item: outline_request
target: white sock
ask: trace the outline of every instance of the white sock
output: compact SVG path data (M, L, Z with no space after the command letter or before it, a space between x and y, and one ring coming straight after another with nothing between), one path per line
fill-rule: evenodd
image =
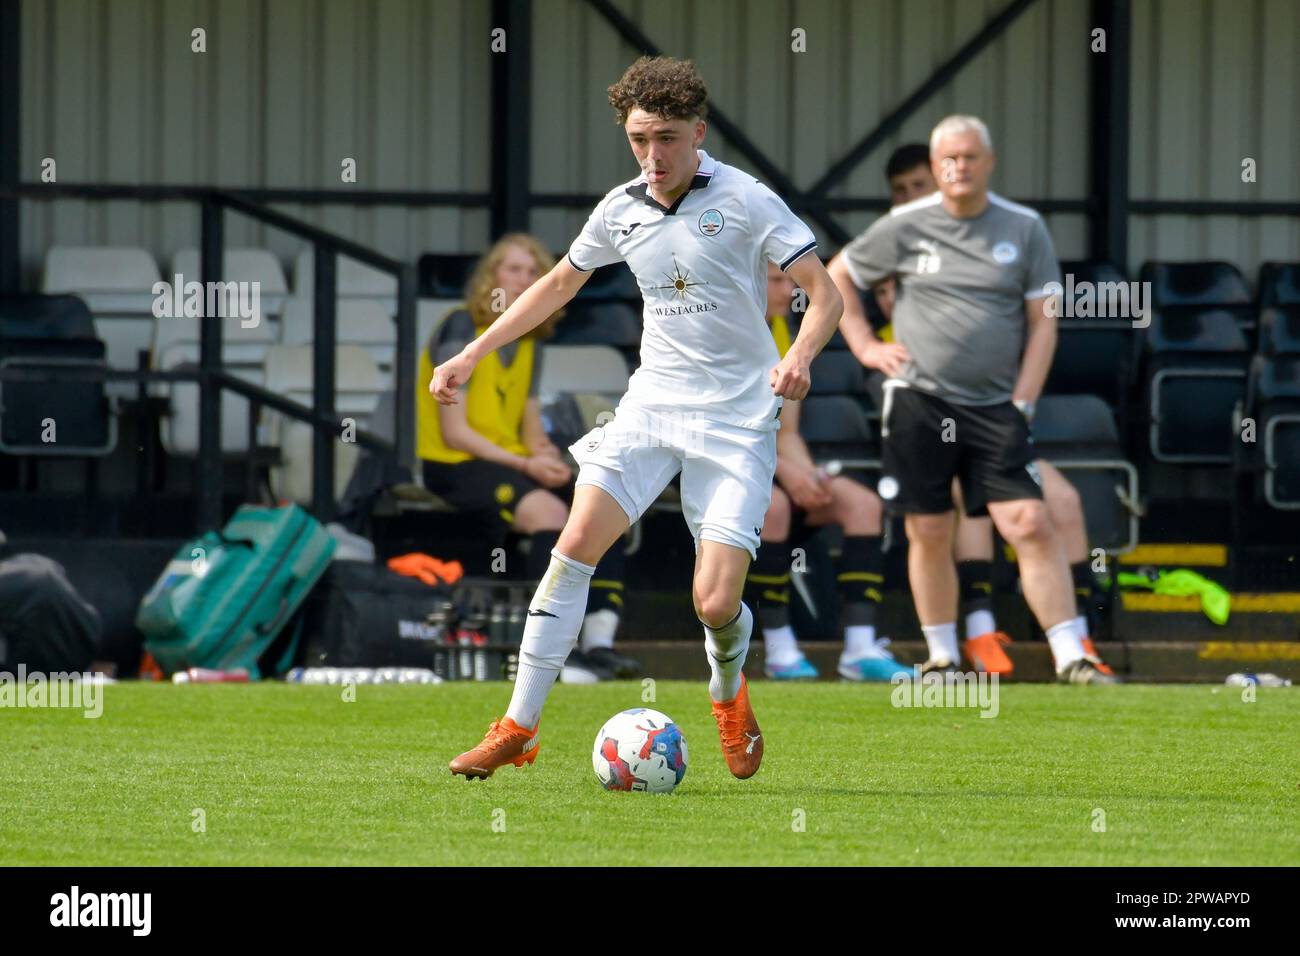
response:
M858 660L869 657L882 657L887 655L887 651L876 643L875 629L874 625L850 625L845 627L845 638L842 659L848 661Z
M1045 631L1053 656L1056 670L1059 672L1075 661L1085 656L1082 640L1087 631L1080 627L1078 617L1058 623Z
M584 652L599 648L612 648L619 621L619 616L616 611L608 608L586 614L583 622L581 634L581 646Z
M520 649L518 671L507 715L520 726L530 728L537 726L545 700L576 642L587 602L590 582L595 568L567 557L553 549L551 562L531 602Z
M955 663L960 663L960 658L957 642L955 622L941 624L922 627L931 660L945 660Z
M743 666L747 653L753 625L753 615L742 601L737 615L724 627L715 629L705 625L705 646L711 670L709 689L711 698L716 701L731 701L739 694Z
M965 637L970 639L993 632L997 629L993 612L985 609L971 611L965 618Z
M1077 627L1077 633L1083 638L1090 638L1089 628L1086 616L1080 615L1073 619Z
M764 629L765 659L767 664L775 666L784 666L793 664L798 661L801 655L797 645L797 639L789 624L781 627Z

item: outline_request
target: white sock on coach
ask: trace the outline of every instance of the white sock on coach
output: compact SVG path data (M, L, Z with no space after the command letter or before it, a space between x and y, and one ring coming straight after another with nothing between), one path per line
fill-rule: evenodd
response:
M778 628L767 628L763 630L765 649L765 661L768 665L777 666L785 666L793 664L798 661L801 655L798 648L796 636L789 624Z
M567 557L553 549L550 564L531 602L520 649L518 671L507 715L520 726L530 728L537 726L543 705L568 656L576 643L586 607L590 584L595 568Z
M1059 623L1047 629L1045 633L1053 655L1056 670L1059 672L1075 661L1086 656L1081 640L1087 636L1086 630L1079 625L1079 618L1073 618Z
M927 644L930 660L946 660L956 664L961 660L958 648L955 621L942 624L921 627Z
M715 629L705 625L705 647L711 670L709 689L711 698L716 701L728 701L734 699L739 693L743 668L753 627L753 614L742 601L736 617L724 627Z

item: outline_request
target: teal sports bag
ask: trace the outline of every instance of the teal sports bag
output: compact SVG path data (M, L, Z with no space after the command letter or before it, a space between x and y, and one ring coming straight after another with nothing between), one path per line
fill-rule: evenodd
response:
M299 637L297 626L276 641L294 613L328 567L336 544L322 525L297 505L274 508L242 506L221 532L208 532L181 547L141 603L135 623L146 639L146 648L168 675L193 666L225 670L244 668L252 679L280 674L291 666Z

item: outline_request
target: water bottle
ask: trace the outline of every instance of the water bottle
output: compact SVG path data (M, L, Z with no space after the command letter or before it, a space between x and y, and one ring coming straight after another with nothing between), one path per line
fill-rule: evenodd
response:
M1234 673L1227 678L1225 684L1231 686L1246 686L1255 685L1265 687L1283 687L1292 685L1292 681L1271 673Z
M245 669L220 670L193 667L173 674L172 681L177 684L192 683L215 683L228 682L245 683L249 682L249 672Z

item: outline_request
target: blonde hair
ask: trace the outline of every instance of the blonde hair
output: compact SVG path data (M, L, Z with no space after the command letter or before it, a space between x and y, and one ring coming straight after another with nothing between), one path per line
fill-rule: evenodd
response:
M554 268L555 261L543 244L529 233L508 233L501 237L477 263L469 279L466 289L466 305L476 328L487 327L501 314L493 309L495 294L498 285L496 274L509 249L513 247L521 248L532 256L539 275L544 275ZM561 309L549 317L530 333L529 337L548 338L565 312Z

